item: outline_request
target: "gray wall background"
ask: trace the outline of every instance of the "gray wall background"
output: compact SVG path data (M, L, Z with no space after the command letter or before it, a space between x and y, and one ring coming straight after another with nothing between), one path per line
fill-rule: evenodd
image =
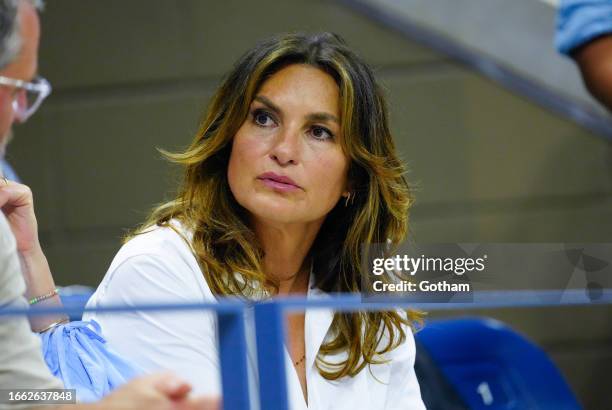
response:
M55 91L33 119L18 128L8 156L25 182L34 190L42 243L59 284L97 284L105 273L125 231L139 223L151 207L172 193L178 171L164 161L154 147L177 149L189 143L208 98L235 59L258 40L273 33L296 30L330 30L341 34L375 69L387 89L397 143L410 168L410 178L417 186L417 203L412 212L412 234L415 241L436 242L612 242L612 153L610 144L508 92L441 56L417 45L331 0L250 1L142 0L124 1L50 0L42 17L43 29L40 72L52 82ZM541 345L559 366L586 408L608 408L612 402L607 381L612 367L612 309L608 307L510 309L470 312L500 318ZM430 313L434 317L463 314L467 312Z

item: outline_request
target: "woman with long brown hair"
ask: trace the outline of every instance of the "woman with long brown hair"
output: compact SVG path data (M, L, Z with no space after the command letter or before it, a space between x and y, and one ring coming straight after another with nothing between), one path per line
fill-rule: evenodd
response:
M235 296L253 299L292 294L322 297L332 292L361 292L363 244L398 243L407 235L408 209L412 202L403 164L398 158L390 131L384 99L369 67L356 56L336 34L323 33L314 35L288 34L264 41L241 57L215 94L192 144L182 153L166 155L184 167L184 179L175 199L158 207L121 249L88 306L122 303L215 301L218 296ZM415 353L412 325L419 317L410 311L399 310L388 312L355 312L309 311L288 316L287 359L291 408L361 408L367 409L424 408L413 368ZM215 316L210 312L187 317L142 313L116 316L88 315L102 324L107 339L118 351L148 370L168 367L192 382L199 393L219 393Z

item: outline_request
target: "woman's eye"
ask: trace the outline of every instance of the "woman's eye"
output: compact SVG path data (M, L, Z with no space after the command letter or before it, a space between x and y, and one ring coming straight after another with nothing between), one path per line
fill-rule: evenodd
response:
M252 115L253 116L253 120L257 125L265 127L270 126L274 124L274 120L270 114L262 110L255 110Z
M331 131L324 127L316 126L311 129L311 133L314 138L320 140L325 140L332 139L335 137L334 136Z

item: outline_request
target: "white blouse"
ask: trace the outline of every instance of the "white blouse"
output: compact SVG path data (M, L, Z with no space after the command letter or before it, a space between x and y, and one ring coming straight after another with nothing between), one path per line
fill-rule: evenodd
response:
M136 312L103 314L93 313L84 315L84 320L95 320L101 324L104 336L116 351L148 372L160 370L171 370L193 384L195 394L221 395L218 349L218 332L215 313L209 311L187 312ZM306 372L308 406L304 399L300 383L287 349L285 355L289 405L291 410L360 409L374 410L425 409L414 370L415 346L412 332L406 327L407 341L386 355L390 362L368 366L354 377L347 377L334 381L329 381L320 375L315 365L315 357L326 336L333 317L333 311L329 309L306 310L305 322ZM99 287L87 304L88 308L114 304L133 305L152 303L209 303L217 301L207 284L189 245L173 229L157 227L132 239L120 249ZM252 325L247 327L249 380L252 399L257 390L256 355ZM325 293L310 286L307 298L328 297ZM343 355L327 358L334 362ZM189 240L191 235L181 230ZM180 230L180 226L175 221L174 226Z

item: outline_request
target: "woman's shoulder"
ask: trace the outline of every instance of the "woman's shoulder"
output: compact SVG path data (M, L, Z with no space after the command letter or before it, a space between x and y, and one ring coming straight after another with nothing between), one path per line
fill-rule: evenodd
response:
M215 299L205 280L189 242L191 235L177 221L172 221L166 226L152 226L137 234L123 245L113 260L105 276L97 290L94 299L109 298L129 293L136 298L140 299L140 295L153 295L158 298L191 301L211 301ZM129 300L120 300L119 302L126 302Z
M161 226L156 225L148 227L135 234L121 247L112 264L120 263L124 260L139 255L147 255L151 256L160 255L166 258L170 256L183 255L193 256L192 249L190 243L192 235L177 220L170 220L167 225Z

